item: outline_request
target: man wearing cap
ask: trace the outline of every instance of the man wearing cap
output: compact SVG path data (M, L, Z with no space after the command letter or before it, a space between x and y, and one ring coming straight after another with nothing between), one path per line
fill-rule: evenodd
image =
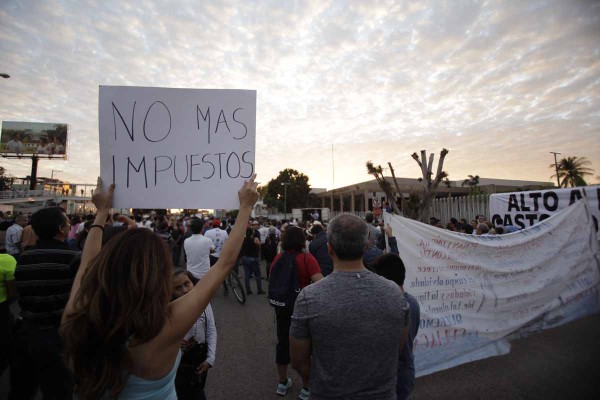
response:
M323 228L322 224L318 221L314 221L312 226L310 232L314 237L309 246L309 251L316 259L324 276L330 275L333 270L333 262L328 252L327 243L327 235Z
M218 219L214 219L212 222L212 228L206 232L204 236L212 240L215 249L213 253L209 255L210 261L211 268L218 260L222 249L224 244L228 238L228 234L225 230L221 229L221 221Z

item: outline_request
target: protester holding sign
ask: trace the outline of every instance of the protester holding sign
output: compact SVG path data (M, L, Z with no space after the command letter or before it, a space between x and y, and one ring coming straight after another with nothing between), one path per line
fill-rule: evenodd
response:
M184 296L170 303L173 289L172 280L173 269L171 256L161 238L146 229L130 229L117 235L101 249L103 227L112 204L114 185L105 191L100 178L92 199L98 212L87 239L78 272L63 316L61 330L65 344L65 356L76 377L76 392L80 399L98 399L106 396L128 398L163 399L176 399L174 380L181 356L180 349L182 339L206 308L209 302L233 267L240 249L245 229L245 224L258 197L254 174L238 192L239 204L238 223L234 227L217 263L206 274L200 282Z

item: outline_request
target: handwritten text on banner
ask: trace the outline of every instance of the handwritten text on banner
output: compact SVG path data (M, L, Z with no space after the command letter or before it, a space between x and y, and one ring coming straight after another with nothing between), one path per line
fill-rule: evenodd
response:
M421 309L420 329L414 343L416 373L420 376L479 359L508 353L510 349L508 338L558 325L589 314L600 311L600 254L591 217L584 201L580 201L534 226L514 233L497 236L476 236L451 232L397 216L386 215L398 240L399 250L407 270L404 289L418 299Z

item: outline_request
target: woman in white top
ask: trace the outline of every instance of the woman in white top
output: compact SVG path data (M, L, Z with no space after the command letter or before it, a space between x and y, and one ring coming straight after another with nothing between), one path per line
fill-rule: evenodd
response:
M206 309L185 336L181 346L183 353L182 359L177 372L175 383L177 394L179 400L207 400L204 391L208 370L214 366L217 346L217 334L214 316L211 305L209 303ZM182 268L177 268L173 274L173 300L180 298L190 291L198 281L190 272Z

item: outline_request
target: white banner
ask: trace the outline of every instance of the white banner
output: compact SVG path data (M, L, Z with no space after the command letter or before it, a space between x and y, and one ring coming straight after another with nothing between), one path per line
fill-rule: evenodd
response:
M115 208L193 208L233 209L239 207L237 193L244 179L249 178L254 172L255 159L256 91L244 90L212 90L101 86L99 94L99 117L101 176L104 182L115 182L116 188L113 204Z
M587 199L589 210L594 220L598 240L600 240L600 232L598 232L598 222L600 218L600 185L594 186L545 190L494 194L490 195L489 208L491 222L495 224L508 225L513 225L519 228L524 228L535 224L564 209L578 200L583 198Z
M514 233L498 236L476 236L451 232L405 218L386 214L386 219L392 226L406 270L405 290L417 298L421 308L420 328L414 344L417 377L472 361L508 353L510 349L509 338L551 327L600 311L600 254L592 222L585 202L581 201L536 225Z

